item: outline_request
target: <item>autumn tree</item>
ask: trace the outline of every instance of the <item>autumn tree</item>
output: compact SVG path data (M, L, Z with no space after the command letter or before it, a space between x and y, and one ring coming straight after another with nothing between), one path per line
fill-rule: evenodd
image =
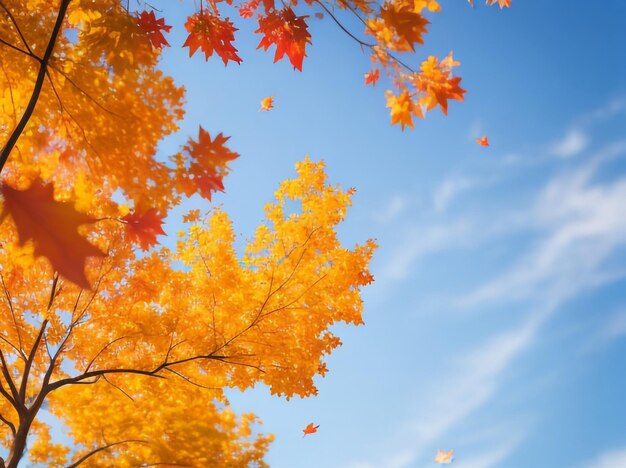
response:
M375 244L370 240L349 250L339 243L334 227L345 218L353 191L327 185L323 164L306 159L296 166L297 177L283 182L265 209L265 219L239 256L234 247L235 234L227 214L209 204L213 193L223 190L229 162L239 156L228 147L228 136L203 129L169 159L157 156L157 143L176 130L183 113L184 91L158 69L158 59L170 27L148 3L111 0L0 0L0 153L2 208L0 228L0 436L7 453L6 466L16 467L27 451L29 461L54 465L132 466L140 464L172 464L188 466L260 466L272 437L256 434L254 414L236 415L228 408L223 388L245 389L263 381L275 395L315 395L314 376L327 373L323 359L341 342L328 328L336 322L362 324L360 288L373 280L367 269ZM438 107L446 114L449 100L462 100L464 91L452 71L458 63L450 55L442 59L430 55L415 70L396 54L412 54L423 41L429 22L425 15L441 9L434 0L393 0L380 4L367 0L310 1L275 4L272 0L201 2L185 25L190 56L200 50L208 60L215 54L226 64L241 61L234 44L236 28L225 14L232 9L242 20L258 22L259 48L273 51L275 61L285 57L300 71L311 39L306 12L327 16L371 54L372 68L365 74L365 84L375 84L382 72L392 87L385 95L393 123L413 127L413 118ZM157 245L167 211L193 194L202 195L207 205L186 215L175 249ZM39 417L44 407L67 426L72 442L69 446L56 443L47 424ZM342 15L351 15L364 26L359 36L344 25ZM299 201L301 213L285 214L285 202Z

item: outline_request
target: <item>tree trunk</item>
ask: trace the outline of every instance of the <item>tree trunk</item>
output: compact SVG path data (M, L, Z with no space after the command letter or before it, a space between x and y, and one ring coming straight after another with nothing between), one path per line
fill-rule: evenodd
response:
M20 423L13 441L9 455L6 461L6 468L17 468L19 462L23 456L26 448L27 438L34 419L34 414L29 412L26 416L20 418Z

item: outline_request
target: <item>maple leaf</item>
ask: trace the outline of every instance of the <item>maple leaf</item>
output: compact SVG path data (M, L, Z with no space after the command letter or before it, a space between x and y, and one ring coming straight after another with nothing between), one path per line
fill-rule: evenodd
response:
M54 199L53 184L45 184L38 178L25 190L15 189L4 183L0 188L4 199L4 204L0 220L10 215L17 228L20 245L24 245L28 240L32 240L34 245L34 255L47 257L53 268L66 278L85 289L91 289L84 270L87 257L106 256L103 252L78 233L78 226L96 221L90 216L75 210L73 204L68 202L59 202Z
M273 109L273 97L271 96L266 96L261 102L261 106L259 110L260 111L269 111L272 107Z
M444 464L448 464L452 463L453 459L454 450L453 449L449 450L451 451L445 452L441 450L438 450L434 461L437 463Z
M198 221L200 217L200 210L198 209L191 209L187 214L183 216L183 222L188 223L190 223Z
M197 192L204 198L211 200L211 194L216 191L225 191L222 179L228 172L228 163L240 156L224 146L229 138L220 133L212 140L208 132L200 126L199 131L198 142L193 141L190 137L187 145L183 147L191 159L188 163L188 169L183 165L178 167L178 173L182 180L183 193L190 196Z
M421 64L421 72L416 74L413 78L413 82L418 90L427 95L420 99L420 103L430 110L439 105L445 115L447 115L448 105L448 100L451 99L461 101L465 100L463 96L466 91L459 86L461 79L460 77L451 77L451 71L449 67L455 64L450 55L450 60L446 59L440 63L436 57L431 56Z
M373 69L364 75L365 83L366 86L370 84L374 86L380 77L380 73L379 69Z
M149 208L142 216L137 212L128 214L121 219L126 223L125 229L127 235L132 242L139 243L143 251L149 250L150 246L157 244L156 235L166 235L162 228L164 215L159 215L159 212L154 208Z
M217 16L209 13L206 9L189 17L185 25L189 35L182 47L189 47L189 55L191 58L198 48L204 52L206 61L214 52L220 56L225 65L230 60L241 64L241 59L237 54L237 49L231 44L234 40L234 32L238 30L233 25L227 18L223 20Z
M427 32L426 27L430 22L423 17L420 13L414 11L414 5L405 1L399 1L397 2L386 2L380 9L379 17L367 21L366 33L374 35L379 42L386 47L392 50L403 52L410 52L415 50L414 43L423 44L423 34Z
M489 146L489 142L487 136L483 136L482 138L478 139L475 140L477 144L478 144L482 146Z
M315 18L322 20L324 18L324 14L321 12L316 12L314 16L315 16Z
M258 8L260 0L251 0L244 4L240 7L239 6L238 11L241 17L248 19L253 17L254 16L254 12Z
M161 31L169 32L171 28L171 25L166 25L163 18L156 19L154 11L146 12L148 11L142 11L137 20L137 24L148 37L154 48L161 48L164 46L169 46L169 44L163 35Z
M391 124L394 125L400 123L403 131L405 126L414 127L412 117L414 115L419 118L423 117L420 107L413 102L409 93L406 89L398 96L395 95L389 91L386 93L387 99L387 107L390 108L391 120Z
M491 6L491 5L498 3L501 9L503 9L505 7L510 8L511 2L511 0L486 0L486 4Z
M304 433L303 437L310 434L316 433L320 425L315 425L313 424L315 423L311 422L303 429L303 433Z
M310 35L305 19L309 16L296 16L290 6L278 11L272 11L264 17L259 17L259 28L254 32L264 34L256 49L263 47L266 52L271 45L275 45L276 47L274 58L274 62L280 60L286 54L294 68L302 72L302 66L303 60L306 55L305 51L306 45L310 43Z

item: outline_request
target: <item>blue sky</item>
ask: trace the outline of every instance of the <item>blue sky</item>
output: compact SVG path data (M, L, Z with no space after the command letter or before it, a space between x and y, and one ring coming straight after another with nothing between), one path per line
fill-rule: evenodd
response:
M215 198L231 214L242 243L262 219L262 209L281 180L294 175L293 164L307 155L326 161L331 181L359 189L340 235L348 247L374 236L380 245L372 266L377 281L365 290L365 327L335 327L345 344L328 359L330 373L319 381L320 396L305 400L274 399L264 387L229 396L237 412L253 411L265 421L261 429L277 435L266 460L274 467L383 468L433 466L436 450L455 448L457 467L542 467L602 468L626 466L626 363L626 66L624 62L626 2L615 0L601 2L514 0L510 11L484 7L479 1L473 10L463 1L442 1L443 12L436 14L420 58L454 52L467 94L465 103L452 102L448 118L435 111L408 132L391 126L383 95L386 82L365 89L361 81L370 59L328 19L310 19L313 42L300 74L285 61L272 65L273 54L257 51L251 27L241 24L236 43L244 64L225 67L218 58L186 57L182 23L193 2L166 7L164 14L174 26L161 66L188 90L187 115L179 134L162 143L163 155L173 152L201 125L212 133L231 135L231 148L241 153L226 182L226 193ZM258 113L260 99L273 94L276 106L270 113ZM312 420L321 425L318 433L303 439L301 430ZM493 146L481 148L472 141L486 133Z

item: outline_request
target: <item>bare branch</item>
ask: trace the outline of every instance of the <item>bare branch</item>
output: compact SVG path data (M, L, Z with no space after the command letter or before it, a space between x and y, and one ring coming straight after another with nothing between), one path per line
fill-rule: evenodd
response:
M8 426L14 437L16 434L16 429L14 424L3 416L3 415L0 414L0 421L1 421L6 425Z
M113 443L111 443L106 445L95 449L85 455L75 462L67 466L67 468L74 468L78 466L94 455L105 450L107 450L115 446L130 443L138 443L149 444L149 442L144 440L138 440L131 439Z
M31 97L24 113L18 124L12 132L6 144L0 153L0 171L2 170L12 150L20 136L24 130L34 111L45 80L48 63L52 55L57 38L62 28L63 22L70 0L61 0L59 10L55 24L44 55L40 63L40 68ZM10 17L12 17L10 12L0 0L0 6L2 6ZM26 44L27 49L29 48L21 32L18 27L18 32Z

